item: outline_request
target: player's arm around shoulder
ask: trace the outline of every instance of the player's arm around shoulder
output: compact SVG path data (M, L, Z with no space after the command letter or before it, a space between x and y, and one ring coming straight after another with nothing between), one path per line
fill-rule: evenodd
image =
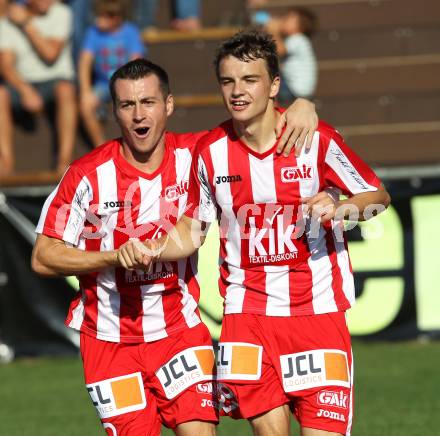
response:
M65 241L52 237L41 234L37 236L32 255L31 264L33 271L40 275L47 276L63 276L84 274L101 270L110 267L120 266L117 255L117 251L86 251L66 245Z

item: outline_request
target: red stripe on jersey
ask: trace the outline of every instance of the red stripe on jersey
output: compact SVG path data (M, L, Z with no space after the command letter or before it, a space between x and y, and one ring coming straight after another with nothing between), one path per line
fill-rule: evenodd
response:
M333 233L330 222L323 225L326 232L325 238L328 256L329 257L332 269L332 287L334 295L334 298L338 311L343 311L349 308L350 304L345 295L343 289L343 280L341 270L338 264L337 259L337 254L335 245L333 237Z

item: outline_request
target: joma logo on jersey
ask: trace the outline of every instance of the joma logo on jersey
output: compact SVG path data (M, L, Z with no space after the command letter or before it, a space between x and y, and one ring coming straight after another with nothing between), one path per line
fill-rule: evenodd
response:
M188 181L182 181L181 183L169 186L165 188L165 197L166 201L171 202L175 201L176 200L180 197L184 195L188 192Z
M146 406L146 402L142 379L140 373L135 373L124 376L117 377L90 384L86 386L92 402L101 418L107 418L138 410L143 410Z
M325 406L333 406L339 408L347 409L347 405L348 395L341 391L337 392L333 391L322 391L317 394L317 400L318 404Z
M115 208L119 209L120 208L127 208L132 206L132 205L131 201L115 200L117 201L112 201L104 202L104 209L106 209L111 208L111 209Z
M188 387L196 383L212 380L214 361L214 355L212 347L194 347L177 354L157 371L156 374L164 390L166 397L170 399L176 396Z
M216 179L216 184L225 183L230 183L242 181L242 179L240 175L229 175L227 176L217 176Z
M281 178L282 182L287 183L296 182L300 180L311 180L313 177L313 168L304 164L302 167L285 167L281 169Z

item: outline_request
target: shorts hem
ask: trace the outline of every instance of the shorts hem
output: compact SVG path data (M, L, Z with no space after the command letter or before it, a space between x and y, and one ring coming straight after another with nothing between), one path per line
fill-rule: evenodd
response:
M319 430L330 432L341 433L339 434L346 435L347 433L347 427L345 426L346 427L342 430L338 424L333 425L329 424L324 424L320 425L315 422L300 422L298 421L300 426L314 429Z
M234 419L246 419L248 420L263 414L281 406L286 405L287 405L291 402L288 400L284 400L286 401L281 401L268 406L256 412L255 411L251 413L244 413L240 412L236 414L226 415Z

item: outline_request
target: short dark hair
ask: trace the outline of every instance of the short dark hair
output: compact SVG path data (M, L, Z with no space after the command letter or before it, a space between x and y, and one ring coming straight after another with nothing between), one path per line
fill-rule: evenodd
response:
M95 0L94 5L94 11L95 15L99 16L100 15L104 15L108 14L119 17L123 19L125 18L125 14L126 6L124 0Z
M271 35L263 31L252 29L253 30L241 31L221 43L216 52L214 63L217 79L220 79L220 63L226 56L232 56L242 61L247 62L262 59L266 61L267 68L269 75L272 80L279 75L279 64L276 44Z
M317 17L315 13L308 9L303 7L290 7L287 11L288 14L291 13L297 14L300 22L301 32L310 38L317 31L318 23Z
M160 89L163 95L164 99L166 99L170 93L169 79L168 75L164 69L158 65L144 58L138 58L123 65L114 72L110 79L109 87L113 103L116 104L116 99L115 84L116 80L121 79L136 80L144 78L151 75L155 75L158 78Z

